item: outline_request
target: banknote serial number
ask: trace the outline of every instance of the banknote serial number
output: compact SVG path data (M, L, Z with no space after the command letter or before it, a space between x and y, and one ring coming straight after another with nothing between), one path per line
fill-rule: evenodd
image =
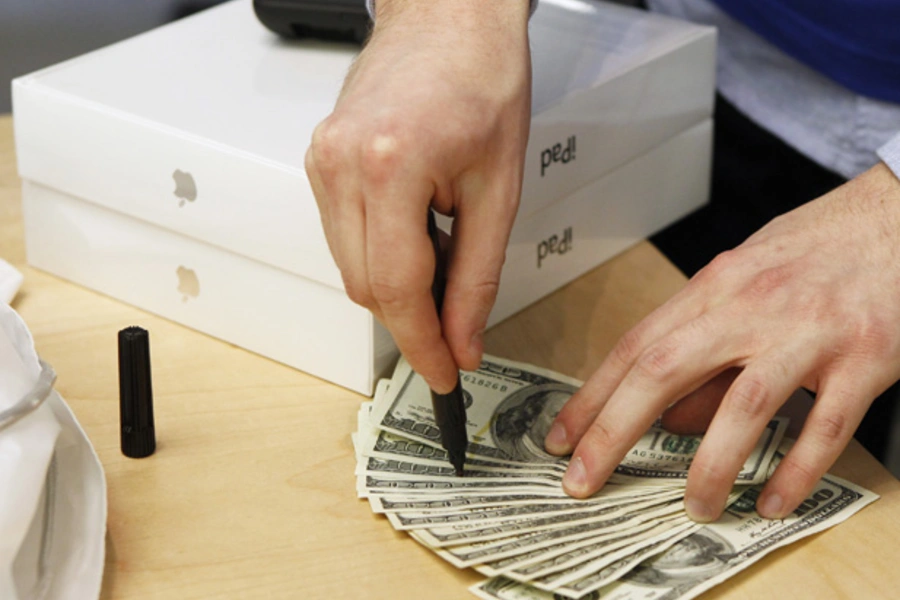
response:
M630 453L631 456L654 460L664 460L670 462L674 462L691 463L694 457L693 455L687 456L679 456L666 453L644 450L633 449Z
M492 380L467 374L462 376L463 383L469 384L477 386L502 392L506 392L508 390L508 386L493 380Z

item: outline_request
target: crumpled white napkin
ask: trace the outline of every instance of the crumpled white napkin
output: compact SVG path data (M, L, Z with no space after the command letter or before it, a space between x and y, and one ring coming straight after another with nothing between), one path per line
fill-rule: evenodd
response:
M23 275L11 265L2 259L0 259L0 303L9 305L21 286L23 279Z
M106 486L102 467L88 439L72 413L56 391L52 391L46 400L33 412L0 430L0 600L95 598L99 596L104 563L106 511ZM42 369L31 336L22 318L4 302L0 302L0 412L14 406L34 388ZM0 278L0 283L7 283L10 297L18 290L21 278Z

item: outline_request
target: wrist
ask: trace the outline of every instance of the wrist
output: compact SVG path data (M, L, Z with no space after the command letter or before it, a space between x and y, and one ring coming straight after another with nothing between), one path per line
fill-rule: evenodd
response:
M884 209L891 221L891 237L896 238L896 232L900 227L900 177L884 162L879 162L865 174L869 177L873 195L876 199L876 202Z
M900 229L900 180L885 163L880 162L868 170L827 195L833 214L848 217L853 221L859 222L864 233L874 239L880 239L880 246L895 253L900 252L898 245L896 232Z
M377 54L388 48L405 56L414 54L418 57L431 56L428 60L465 65L475 69L487 69L494 74L505 72L510 75L518 74L517 65L529 63L528 28L529 0L428 0L374 0L377 13L367 50L378 48Z

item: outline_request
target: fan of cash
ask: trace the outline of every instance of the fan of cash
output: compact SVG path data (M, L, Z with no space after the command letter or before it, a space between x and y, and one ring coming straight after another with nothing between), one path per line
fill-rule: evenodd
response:
M630 451L607 484L591 498L578 500L566 496L560 485L568 461L545 453L542 442L560 408L581 384L574 379L532 366L486 356L477 372L463 372L469 443L465 477L457 477L444 452L433 417L429 389L402 358L390 380L380 381L373 401L362 404L354 441L357 457L357 491L378 514L456 567L473 568L489 578L470 590L481 598L514 600L576 598L692 598L744 569L773 550L840 523L879 497L875 494L831 475L822 478L808 499L791 516L779 521L764 520L753 510L758 493L791 442L784 437L787 421L778 417L770 423L739 474L725 514L715 523L703 525L692 522L684 512L683 498L688 469L701 437L674 435L654 425Z

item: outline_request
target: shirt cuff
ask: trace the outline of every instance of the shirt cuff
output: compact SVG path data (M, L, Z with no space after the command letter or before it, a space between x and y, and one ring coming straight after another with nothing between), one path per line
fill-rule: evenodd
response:
M877 153L880 158L891 170L898 179L900 179L900 132L878 149Z
M366 0L366 7L370 16L373 21L375 20L375 0ZM534 13L537 8L539 0L530 0L530 14L534 15Z

